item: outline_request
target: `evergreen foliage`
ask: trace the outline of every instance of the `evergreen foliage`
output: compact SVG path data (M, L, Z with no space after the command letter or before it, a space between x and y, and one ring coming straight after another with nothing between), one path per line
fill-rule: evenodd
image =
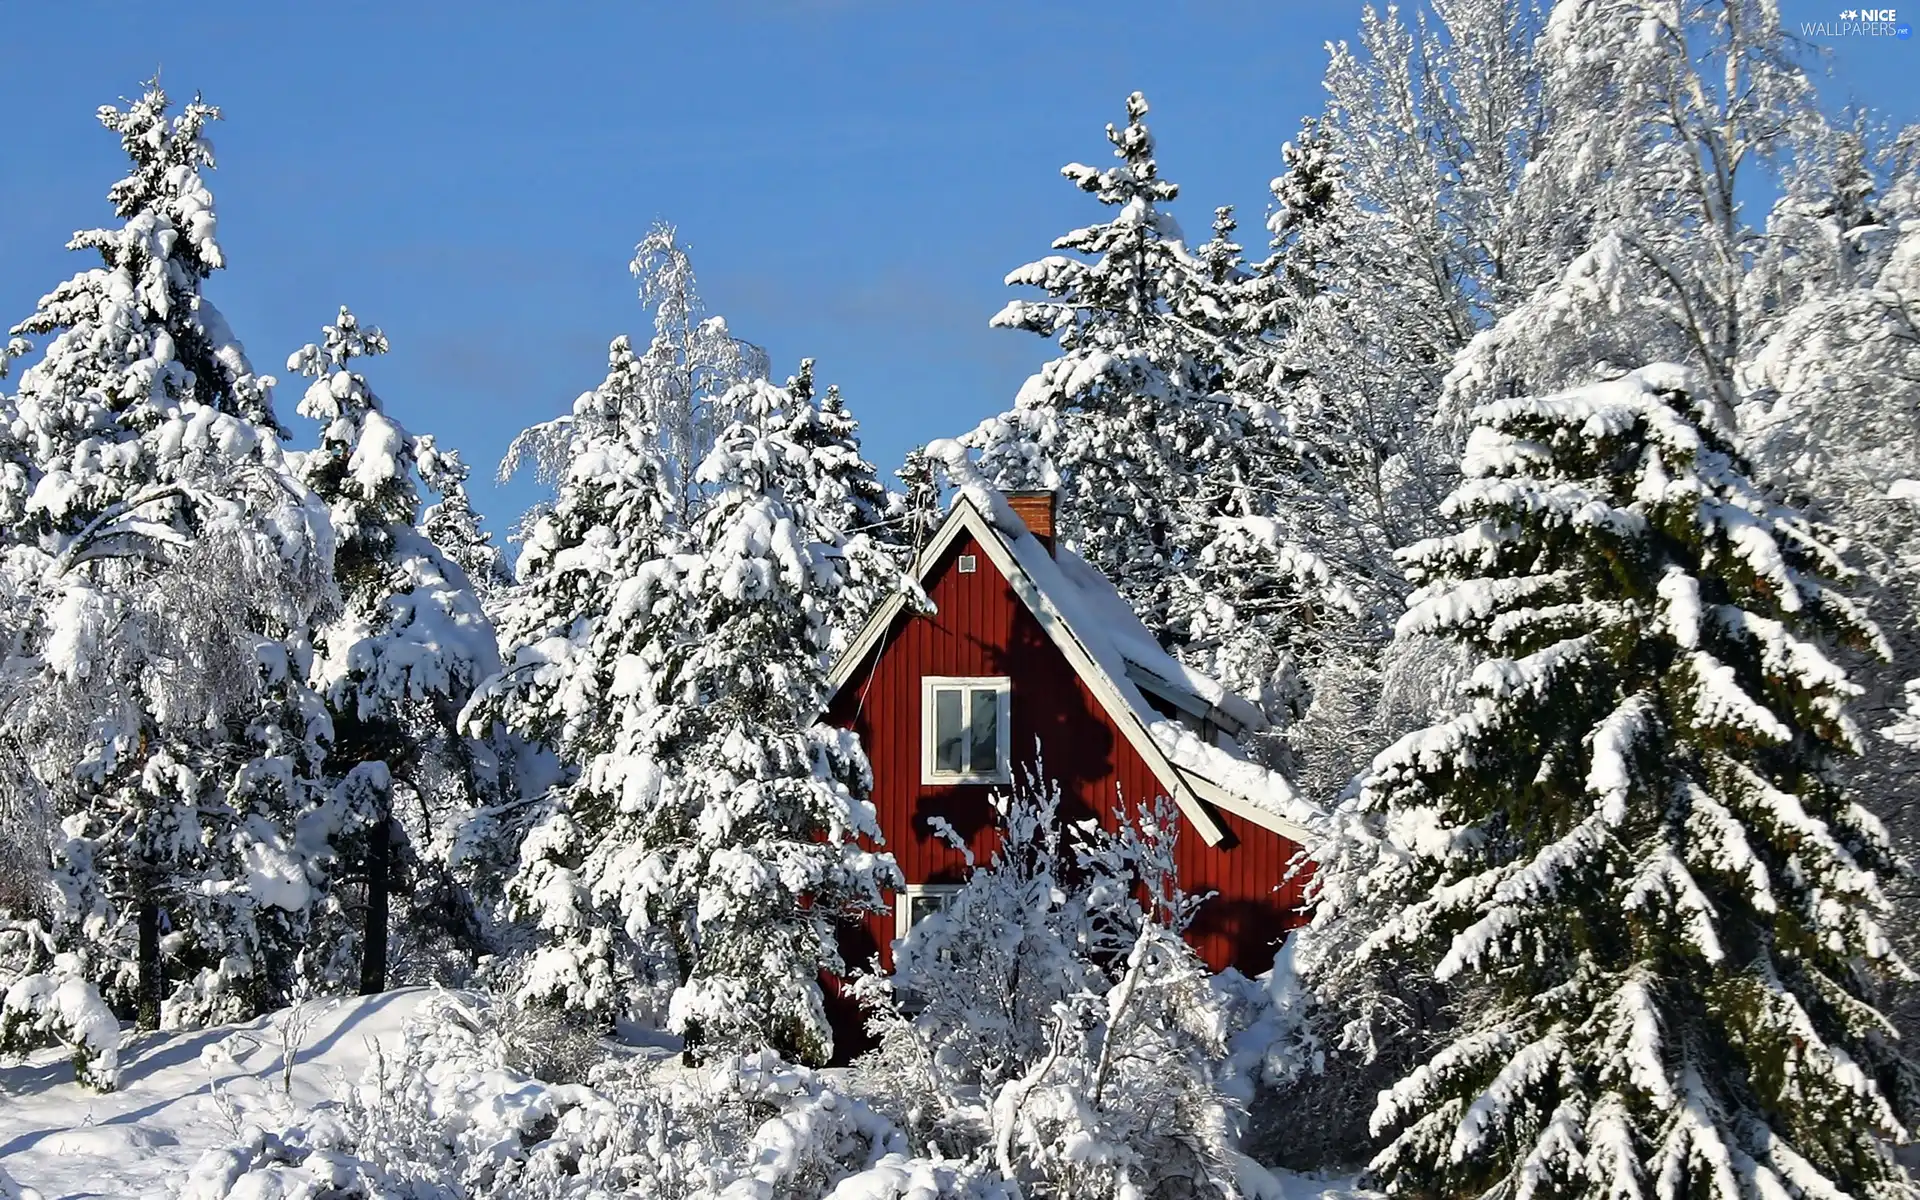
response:
M391 417L352 361L387 351L387 339L343 308L320 342L291 355L288 367L312 379L298 412L321 425L320 446L301 457L302 476L327 507L336 539L335 572L340 608L320 633L311 682L329 705L334 733L327 764L345 870L359 887L361 918L358 930L339 929L329 940L340 959L357 955L358 986L363 993L386 990L392 897L410 892L417 877L440 871L415 845L435 835L436 800L451 799L457 812L496 795L489 751L462 738L455 719L478 683L500 670L494 632L465 573L421 530L421 480L432 467L448 473L430 442L413 436ZM437 926L468 933L474 925L462 895L444 888L430 891L431 907L403 910L402 928L418 931ZM435 763L460 779L451 798L434 797L431 780ZM399 792L420 815L410 828L400 816ZM477 530L456 530L471 548Z
M507 669L481 688L466 716L470 730L502 725L552 753L572 768L569 775L649 728L652 699L644 678L660 627L654 610L674 581L674 495L654 426L641 421L637 393L643 368L625 336L612 341L604 382L576 400L570 417L550 425L542 437L567 439L557 495L527 530L516 583L497 613ZM464 871L477 876L510 876L509 907L537 930L537 949L524 985L527 993L569 1007L610 1015L640 1003L637 989L649 974L648 949L627 922L596 920L600 904L588 864L595 836L574 817L571 790L586 786L572 777L553 790L480 817L455 853Z
M47 856L38 906L68 979L84 981L144 1027L247 1016L284 998L308 969L303 953L332 852L319 770L331 732L325 709L305 683L313 617L329 603L333 541L324 510L300 483L279 447L269 388L200 287L225 262L203 173L214 161L204 128L219 112L196 99L176 114L156 83L133 102L98 114L130 157L129 173L108 192L120 225L77 233L68 246L97 254L102 263L57 286L14 331L9 357L30 355L34 337L49 340L0 403L0 546L10 647L0 671L5 789L38 814Z
M1406 737L1381 755L1338 816L1319 874L1309 969L1326 988L1352 973L1417 964L1476 997L1432 1057L1379 1096L1372 1123L1384 1143L1373 1168L1393 1193L1620 1196L1905 1195L1887 1144L1906 1136L1894 1105L1907 1071L1868 996L1877 976L1906 973L1885 934L1879 873L1895 861L1882 824L1833 785L1833 762L1862 748L1845 706L1856 690L1822 645L1875 643L1874 628L1834 587L1849 571L1805 518L1754 485L1709 384L1659 364L1569 393L1482 403L1448 512L1460 531L1412 546L1402 560L1419 585L1399 632L1453 638L1478 658L1461 715Z
M1171 313L1197 306L1189 293L1213 288L1207 265L1187 252L1178 225L1161 206L1177 197L1178 187L1159 176L1144 97L1135 92L1127 101L1127 125L1107 128L1118 164L1102 169L1076 163L1062 169L1067 178L1113 211L1108 221L1063 235L1053 246L1082 256L1052 255L1015 270L1005 282L1041 289L1046 299L1010 301L993 319L995 326L1020 329L1058 340L1062 353L1024 384L1012 411L982 424L968 440L980 450L980 468L991 483L1003 488L1059 488L1060 536L1120 587L1151 629L1166 628L1166 583L1192 549L1206 518L1199 499L1200 465L1227 446L1235 433L1234 401L1222 392L1224 367L1203 354L1205 343Z
M744 417L722 434L697 477L714 491L654 609L659 629L640 678L655 706L635 735L586 766L575 816L620 833L598 837L589 864L629 928L659 928L671 946L678 981L669 1006L669 1025L704 1050L772 1045L823 1062L833 1048L818 981L821 970L842 970L834 930L839 918L885 908L881 891L898 883L892 859L860 847L855 838L879 839L865 757L853 735L815 723L823 707L831 622L845 587L842 544L811 507L825 463L789 433L809 397L762 382L741 385L729 404Z

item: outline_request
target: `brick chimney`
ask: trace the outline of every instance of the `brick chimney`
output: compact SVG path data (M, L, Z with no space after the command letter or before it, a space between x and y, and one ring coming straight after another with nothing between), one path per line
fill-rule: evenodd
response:
M1006 492L1006 496L1011 508L1050 555L1054 552L1055 542L1057 491L1049 490L1019 490Z

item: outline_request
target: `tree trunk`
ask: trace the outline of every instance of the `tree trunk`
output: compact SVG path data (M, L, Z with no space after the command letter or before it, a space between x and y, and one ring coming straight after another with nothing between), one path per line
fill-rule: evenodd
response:
M364 911L360 967L360 991L364 996L386 991L391 876L393 843L391 814L386 814L370 828L366 859L366 903Z
M160 943L160 910L157 898L146 888L140 900L137 914L138 956L136 967L136 1028L148 1030L159 1028L164 985Z

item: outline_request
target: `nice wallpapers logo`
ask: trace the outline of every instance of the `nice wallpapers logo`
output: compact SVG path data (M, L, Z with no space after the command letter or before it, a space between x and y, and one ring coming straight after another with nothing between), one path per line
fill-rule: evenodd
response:
M1911 22L1899 19L1895 8L1849 8L1839 12L1837 20L1828 22L1802 22L1802 35L1810 37L1891 37L1903 40L1911 39L1912 31Z

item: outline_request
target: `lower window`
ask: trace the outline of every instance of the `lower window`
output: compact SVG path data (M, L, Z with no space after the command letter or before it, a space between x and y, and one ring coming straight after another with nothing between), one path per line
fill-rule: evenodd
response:
M946 909L960 889L960 884L909 884L896 896L894 908L896 927L895 938L904 938L911 928L927 917Z

